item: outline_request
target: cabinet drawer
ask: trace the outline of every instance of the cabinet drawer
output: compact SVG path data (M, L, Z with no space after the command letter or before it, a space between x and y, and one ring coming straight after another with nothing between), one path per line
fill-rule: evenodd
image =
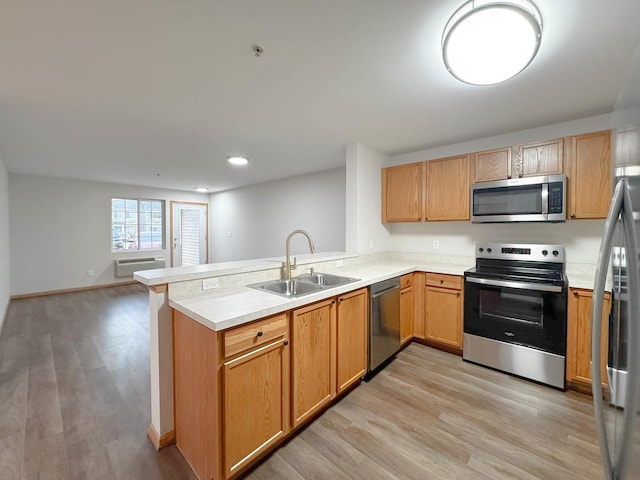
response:
M287 334L287 314L284 313L256 322L241 326L224 332L224 356L227 358L251 348L264 344L276 338L283 336Z
M429 286L440 287L445 288L456 289L460 290L462 287L462 277L454 275L427 273L426 276L426 285Z
M413 283L413 274L402 275L400 281L400 285L402 289L409 287L411 287Z

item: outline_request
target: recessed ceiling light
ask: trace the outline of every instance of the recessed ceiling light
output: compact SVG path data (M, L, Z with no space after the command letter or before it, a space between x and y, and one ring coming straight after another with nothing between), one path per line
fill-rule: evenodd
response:
M204 193L208 192L208 188L204 187L195 187L196 192L203 193Z
M238 156L232 156L228 158L228 162L232 165L237 166L242 166L246 165L250 162L249 161L246 157Z
M444 29L442 40L443 59L447 69L454 77L463 82L475 85L489 85L499 83L515 76L529 65L537 53L540 45L542 28L541 16L535 5L530 0L511 0L507 1L485 0L472 0L467 2L454 13Z

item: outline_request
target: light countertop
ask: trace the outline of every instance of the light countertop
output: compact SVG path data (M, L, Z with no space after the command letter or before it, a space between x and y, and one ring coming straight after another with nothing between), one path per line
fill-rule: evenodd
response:
M377 282L416 271L424 271L460 275L473 265L461 265L442 263L419 263L403 260L387 260L374 263L342 268L328 272L361 279L359 281L292 299L246 287L222 290L190 298L169 301L170 306L215 331L224 330L241 324L302 306L364 287Z
M474 264L461 264L438 262L429 262L409 260L384 260L373 263L328 270L325 272L361 279L355 282L292 299L247 287L232 288L217 290L189 298L169 300L169 305L214 331L220 331L262 318L361 288L391 278L418 271L458 275L463 275L465 270L471 268ZM593 289L593 270L586 268L579 268L566 271L570 287Z

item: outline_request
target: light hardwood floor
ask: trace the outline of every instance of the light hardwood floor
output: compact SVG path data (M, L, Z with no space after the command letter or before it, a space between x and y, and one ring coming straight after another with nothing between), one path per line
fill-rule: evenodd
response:
M248 474L252 480L293 479L524 479L602 479L590 398L573 392L560 392L474 365L448 354L413 343L371 381L358 387ZM149 416L149 335L147 293L141 285L128 286L13 301L0 338L0 473L1 479L194 479L191 469L174 446L156 453L146 438Z

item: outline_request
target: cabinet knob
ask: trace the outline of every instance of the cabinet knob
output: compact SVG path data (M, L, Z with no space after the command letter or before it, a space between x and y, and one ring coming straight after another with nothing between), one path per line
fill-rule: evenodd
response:
M331 301L331 304L335 304L336 303L335 299Z
M520 177L518 178L522 178L523 176L523 175L521 172L518 176Z
M576 218L576 214L574 213L573 213L569 216L572 218Z
M579 295L578 291L574 290L573 293L573 295L577 297Z
M507 179L511 179L513 177L511 175L507 175Z
M343 302L344 298L342 297L340 297L339 300L339 302Z
M284 346L286 346L290 343L289 342L286 338L284 341Z
M440 283L441 284L445 283L444 282L441 278Z
M258 336L256 337L259 337L263 336L263 332L260 330L259 330L256 335Z
M460 297L460 292L457 292L456 295L458 297Z

